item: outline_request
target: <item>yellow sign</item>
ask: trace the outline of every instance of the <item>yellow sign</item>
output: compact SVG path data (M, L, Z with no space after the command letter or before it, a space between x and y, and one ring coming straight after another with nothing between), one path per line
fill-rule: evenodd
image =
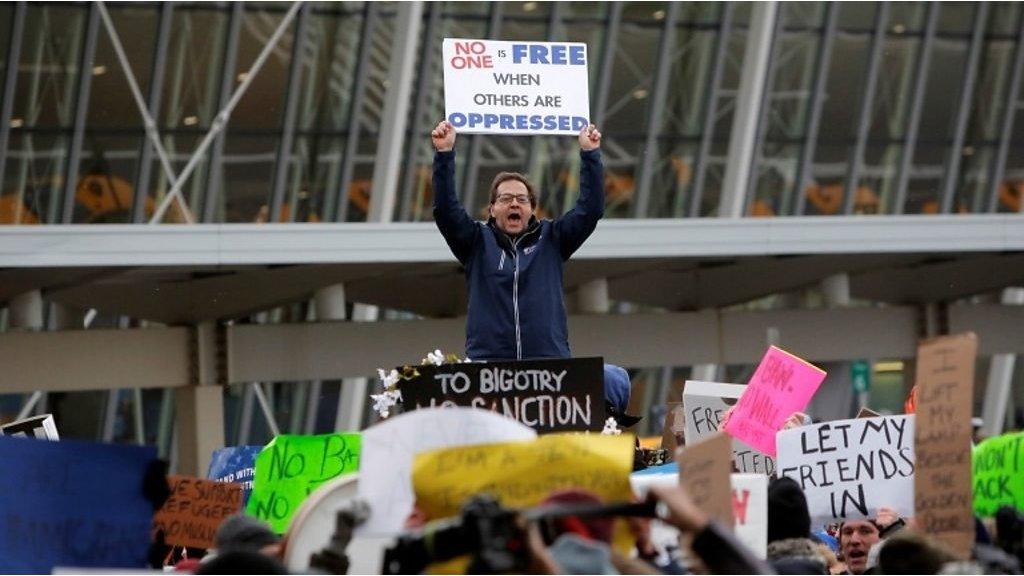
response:
M554 490L573 488L590 491L606 502L623 502L633 499L628 476L632 469L634 438L630 435L615 436L590 434L563 433L546 435L530 441L485 444L442 449L417 455L413 467L413 483L418 505L428 518L435 519L456 515L468 497L481 493L491 493L506 507L525 507L538 504Z

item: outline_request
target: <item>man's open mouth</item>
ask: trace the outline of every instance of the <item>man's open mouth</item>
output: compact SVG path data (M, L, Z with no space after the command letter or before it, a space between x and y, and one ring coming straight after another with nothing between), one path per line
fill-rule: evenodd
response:
M866 551L861 550L851 550L848 554L848 560L861 559L866 558L867 554Z
M508 216L508 220L511 222L521 222L522 218L520 214L516 213L510 213Z

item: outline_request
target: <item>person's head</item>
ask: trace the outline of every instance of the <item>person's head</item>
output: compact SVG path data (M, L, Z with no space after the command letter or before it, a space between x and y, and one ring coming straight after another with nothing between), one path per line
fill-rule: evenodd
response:
M244 513L238 513L223 519L214 536L214 547L218 553L241 550L267 553L273 555L280 543L280 538L275 534L267 523L259 519Z
M533 186L525 176L519 173L511 172L500 172L493 180L490 191L489 215L493 218L498 228L509 235L517 235L524 232L532 217L537 203L536 193Z
M811 522L805 495L797 482L790 477L781 477L769 483L768 492L768 542L793 538L809 538Z
M868 553L873 545L881 540L878 527L869 520L847 520L841 525L839 533L839 543L843 558L851 574L863 574L867 567Z
M903 531L887 539L878 554L878 566L882 574L937 574L946 563L956 560L955 556L925 536L911 531Z

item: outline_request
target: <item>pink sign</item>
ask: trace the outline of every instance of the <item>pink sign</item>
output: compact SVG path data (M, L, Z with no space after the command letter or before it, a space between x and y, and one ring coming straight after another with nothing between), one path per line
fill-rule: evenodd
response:
M776 456L776 433L791 414L804 410L826 375L823 370L781 349L771 346L766 353L732 412L724 429L730 435L771 456Z

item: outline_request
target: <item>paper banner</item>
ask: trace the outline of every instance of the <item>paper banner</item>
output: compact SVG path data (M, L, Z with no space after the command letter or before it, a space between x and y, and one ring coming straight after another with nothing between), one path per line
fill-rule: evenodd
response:
M915 521L920 530L949 545L954 553L965 559L970 556L975 536L972 496L971 458L973 391L977 337L972 333L933 339L922 343L918 349L916 383L917 389L915 450L917 454L917 476L915 482Z
M786 430L778 434L778 467L780 476L787 476L798 482L804 491L812 520L816 523L827 523L844 519L875 518L879 507L886 506L892 508L902 517L914 517L914 476L915 472L914 437L914 415L839 420Z
M111 568L140 568L146 565L153 515L153 505L144 495L143 488L147 470L156 458L155 448L73 441L48 442L0 436L0 462L5 463L0 479L0 573L24 573L47 574L56 566Z
M360 436L357 432L319 435L281 435L274 438L257 456L253 489L246 509L248 513L268 522L277 533L284 533L298 507L309 494L323 483L344 474L354 472L358 469L360 454Z
M445 38L442 44L445 106L445 117L458 131L463 133L575 135L589 123L589 85L587 45L582 43L560 43L461 39Z
M220 482L178 475L171 475L167 477L172 492L164 505L154 516L153 525L154 533L163 530L166 544L202 548L212 548L214 540L214 536L223 519L240 511L242 507L241 488L240 484Z
M731 439L725 434L718 433L695 444L689 444L677 453L680 482L686 489L695 503L712 518L717 520L727 527L732 527L733 521L729 477L732 469L731 448Z
M242 500L243 506L247 505L252 489L256 459L263 446L237 446L235 447L227 447L216 450L212 453L211 461L206 475L208 479L224 482L235 482L240 484L242 491Z
M631 435L612 435L550 434L531 441L502 443L442 449L417 455L413 465L413 483L418 505L429 518L434 519L455 515L470 496L485 492L497 497L505 507L520 507L536 505L556 489L578 488L592 492L605 501L618 502L629 500L631 496L629 477L633 459L634 440Z
M711 436L718 432L724 415L730 406L734 406L747 388L743 385L687 380L685 384L683 394L686 444L692 443ZM776 466L774 458L756 450L741 440L733 437L731 446L734 471L741 473L758 473L768 475L774 474Z
M411 477L412 463L416 454L442 448L487 443L533 440L537 436L533 430L513 420L493 412L469 408L436 408L418 410L390 418L363 431L358 496L370 503L371 513L368 521L356 528L356 535L389 535L401 531L407 518L412 511L415 500Z
M973 463L973 504L975 513L983 517L992 517L1001 506L1011 506L1024 513L1024 432L1017 432L987 439L974 448L972 457Z
M775 434L792 413L803 411L825 377L825 372L800 358L771 345L748 384L747 389L737 404L725 428L728 434L746 442L755 449L774 457L776 453Z

